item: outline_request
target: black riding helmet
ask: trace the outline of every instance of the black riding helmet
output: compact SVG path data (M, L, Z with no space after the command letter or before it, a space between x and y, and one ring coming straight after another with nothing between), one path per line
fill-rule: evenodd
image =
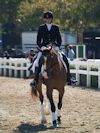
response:
M53 15L51 11L47 11L49 12L45 12L43 18L45 19L49 19L49 18L53 19Z

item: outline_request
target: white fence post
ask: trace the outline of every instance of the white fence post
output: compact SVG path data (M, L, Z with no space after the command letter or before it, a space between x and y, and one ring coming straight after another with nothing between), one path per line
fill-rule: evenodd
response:
M3 75L6 76L6 70L7 72L6 68L6 64L7 60L8 59L4 58L4 64L5 68L4 66L4 71Z
M2 63L2 59L0 57L0 76L2 73L2 67L1 69Z
M22 70L24 69L20 70L20 77L23 78L24 76L24 70ZM21 66L19 67L23 68L24 64L24 61L21 61Z
M26 77L29 77L30 73L27 69L26 72Z
M83 58L86 58L86 45L83 45Z
M87 87L90 87L90 77L92 76L89 75L90 67L89 61L87 61Z
M14 73L14 77L17 77L17 68L18 62L15 62L15 67L14 65L15 68Z
M78 49L78 45L76 45L76 58L80 57L79 56L79 54L77 53L79 53Z
M77 61L76 66L76 80L78 81L77 85L81 84L80 83L80 76L78 72L79 68L79 63Z
M26 61L27 62L26 67L27 68L26 71L26 77L29 77L30 75L30 71L28 69L30 63L28 58Z
M10 59L9 61L9 75L11 78L12 74L12 69L11 71L12 63Z
M100 64L99 62L98 69L98 75L99 73L98 78L98 87L100 90Z

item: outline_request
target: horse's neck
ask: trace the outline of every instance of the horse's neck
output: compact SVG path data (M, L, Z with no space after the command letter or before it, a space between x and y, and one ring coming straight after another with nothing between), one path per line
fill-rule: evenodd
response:
M62 62L59 54L58 53L54 56L56 56L54 64L55 64L53 67L53 71L56 71L58 76L59 74L60 76L60 72L61 74L65 69L65 68Z

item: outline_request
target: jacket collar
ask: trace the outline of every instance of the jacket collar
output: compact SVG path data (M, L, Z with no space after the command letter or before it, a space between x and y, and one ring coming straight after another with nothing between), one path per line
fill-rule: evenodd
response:
M47 24L45 24L45 26L48 32L49 31L50 32L52 30L53 24L52 25L50 31L48 29Z

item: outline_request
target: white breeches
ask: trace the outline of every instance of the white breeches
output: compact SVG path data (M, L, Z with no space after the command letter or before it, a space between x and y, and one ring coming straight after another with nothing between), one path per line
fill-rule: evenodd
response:
M34 74L35 72L35 67L38 67L39 65L39 60L42 55L42 53L40 51L37 56L37 57L34 62L31 70L33 71Z

